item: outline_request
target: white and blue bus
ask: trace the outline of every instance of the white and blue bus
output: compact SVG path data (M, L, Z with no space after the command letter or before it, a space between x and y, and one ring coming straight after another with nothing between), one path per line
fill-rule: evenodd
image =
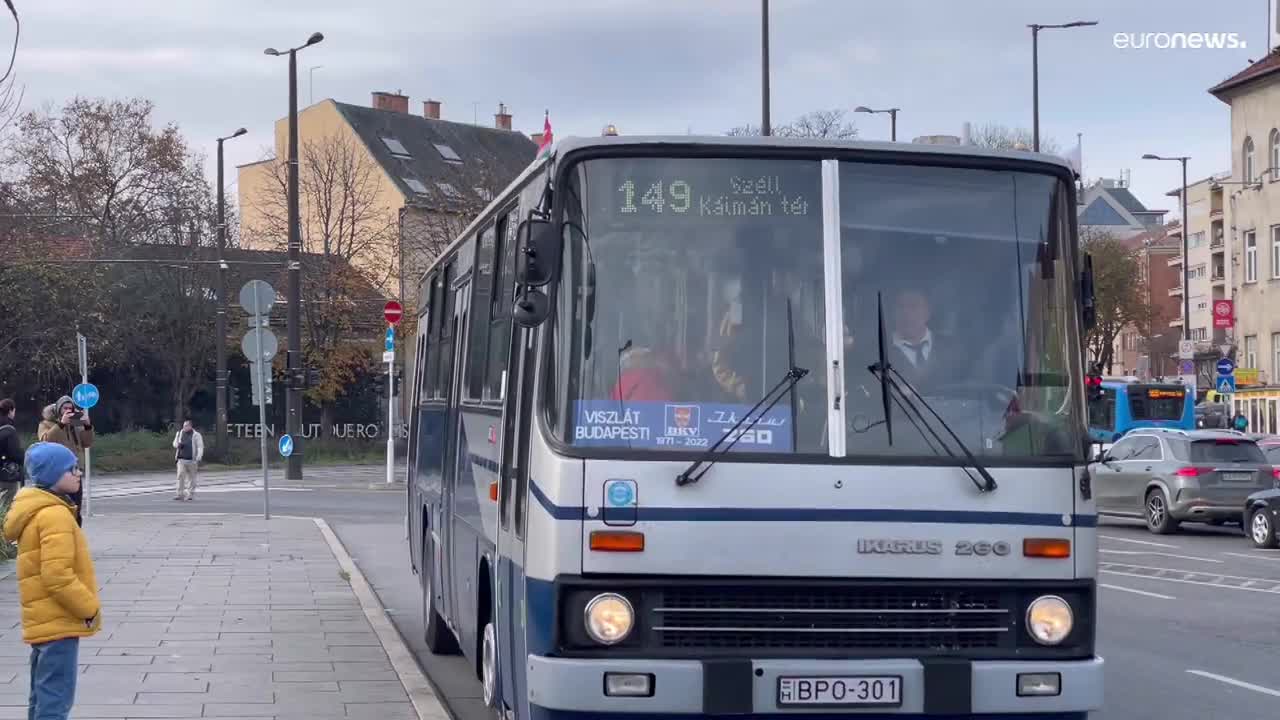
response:
M436 259L422 280L407 487L412 564L421 581L427 644L434 653L461 652L474 666L487 702L506 719L606 720L805 714L810 717L1082 718L1102 703L1103 660L1096 655L1096 513L1086 466L1089 443L1081 334L1092 320L1092 270L1078 250L1072 169L1050 156L952 146L734 138L604 137L561 141L520 176Z

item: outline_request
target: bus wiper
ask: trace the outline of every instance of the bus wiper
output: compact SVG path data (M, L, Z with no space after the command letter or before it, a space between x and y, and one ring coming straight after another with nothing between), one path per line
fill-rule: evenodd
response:
M745 433L757 424L774 406L783 397L788 394L798 381L808 374L809 370L793 366L779 382L771 389L731 428L675 479L677 486L682 486L698 482L711 468L720 457L731 449ZM754 414L765 402L769 403L758 414ZM732 438L727 445L721 446L728 438Z
M885 332L881 295L877 293L878 332L880 361L867 368L882 382L887 425L889 409L888 395L890 390L896 393L896 399L914 425L916 420L910 416L913 411L932 433L928 420L919 407L926 408L938 424L951 438L963 453L970 466L981 476L981 481L971 473L968 466L961 465L962 469L980 491L991 492L998 487L994 478L956 434L950 426L923 397L914 386L887 361L884 340ZM934 432L935 438L950 457L959 459L957 453ZM917 424L927 443L929 438ZM904 391L903 386L910 390L911 396Z

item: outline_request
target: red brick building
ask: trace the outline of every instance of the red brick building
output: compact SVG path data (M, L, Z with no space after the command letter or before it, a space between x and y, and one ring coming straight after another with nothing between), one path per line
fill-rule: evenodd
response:
M1181 287L1180 266L1169 261L1181 257L1181 236L1177 234L1178 224L1174 222L1127 238L1121 241L1137 253L1141 276L1147 295L1147 302L1151 315L1144 327L1133 325L1126 327L1117 340L1115 374L1134 375L1144 378L1176 375L1178 370L1176 357L1179 331L1168 324L1180 316L1180 295L1171 294L1171 290Z

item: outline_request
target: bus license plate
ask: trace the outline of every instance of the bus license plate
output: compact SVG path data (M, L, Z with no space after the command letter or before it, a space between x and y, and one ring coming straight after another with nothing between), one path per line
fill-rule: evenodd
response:
M779 678L777 702L778 707L811 706L901 706L901 692L902 678L897 676L790 676Z

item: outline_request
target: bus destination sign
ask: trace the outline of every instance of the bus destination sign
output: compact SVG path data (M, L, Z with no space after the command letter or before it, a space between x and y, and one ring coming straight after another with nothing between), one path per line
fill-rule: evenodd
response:
M703 221L761 220L783 222L807 221L821 222L821 184L819 164L810 162L742 159L721 160L649 159L619 160L611 173L613 186L607 213L611 221L680 224Z

